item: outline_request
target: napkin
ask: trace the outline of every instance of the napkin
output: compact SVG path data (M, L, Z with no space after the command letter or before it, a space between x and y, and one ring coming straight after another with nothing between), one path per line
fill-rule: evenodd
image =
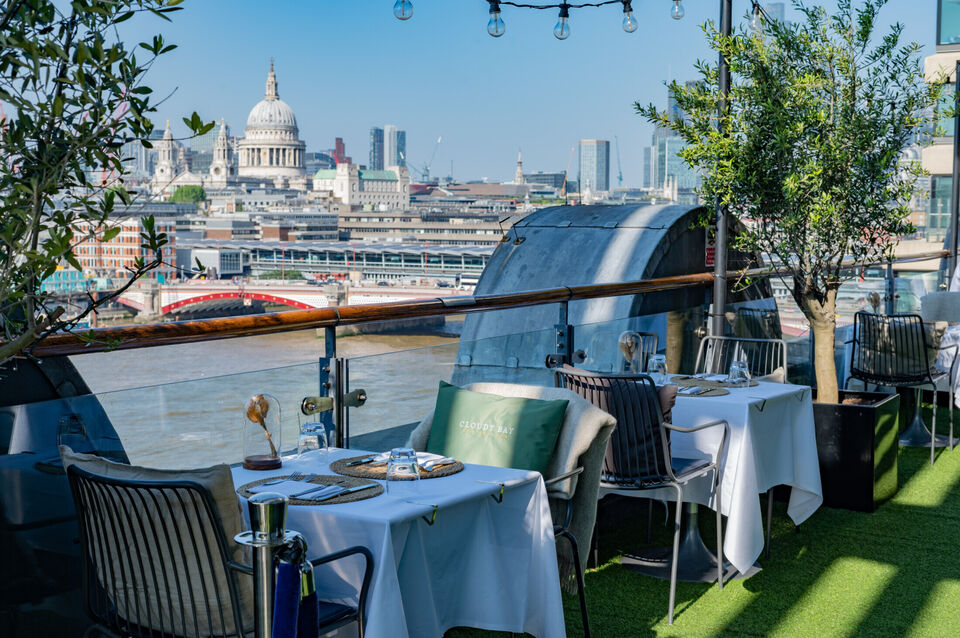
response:
M260 493L269 492L281 494L288 497L293 497L298 494L311 489L317 489L316 491L306 495L306 499L315 499L330 495L341 489L342 491L342 486L336 485L327 486L325 489L319 489L323 486L302 481L285 481L280 483L272 485L261 485L250 488L248 492L255 493Z

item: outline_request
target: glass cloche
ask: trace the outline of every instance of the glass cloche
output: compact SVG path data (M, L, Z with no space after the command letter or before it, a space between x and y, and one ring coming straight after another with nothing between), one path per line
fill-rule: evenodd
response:
M281 411L279 402L273 395L263 393L252 396L244 407L243 430L243 447L244 459L242 464L245 469L258 470L270 470L279 468L281 464L280 454L281 446Z

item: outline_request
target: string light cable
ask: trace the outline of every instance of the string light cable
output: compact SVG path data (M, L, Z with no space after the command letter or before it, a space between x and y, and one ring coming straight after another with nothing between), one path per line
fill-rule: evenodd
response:
M490 36L498 38L505 34L505 24L502 18L501 6L505 5L516 8L538 10L558 10L558 20L554 28L554 36L561 41L567 39L570 34L570 9L597 8L612 5L621 5L623 13L621 25L625 32L630 33L637 31L639 24L632 7L632 0L600 0L593 2L565 2L541 4L518 2L510 0L487 0L489 7L489 20L487 24L487 30ZM752 12L750 27L755 32L760 31L763 21L769 21L769 16L757 0L751 0ZM413 5L411 0L395 0L394 13L399 20L409 20L413 14ZM681 0L672 0L671 17L677 20L682 19L686 13Z

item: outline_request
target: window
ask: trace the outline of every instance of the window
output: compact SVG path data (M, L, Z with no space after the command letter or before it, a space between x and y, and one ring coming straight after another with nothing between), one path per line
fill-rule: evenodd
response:
M936 175L931 177L931 191L926 218L925 233L928 240L940 241L945 238L949 228L949 222L952 192L952 177L948 175Z
M960 45L960 4L955 0L938 0L938 23L937 45Z
M954 137L954 132L955 118L946 116L952 106L955 98L955 89L954 85L946 85L937 107L937 125L940 130L937 136Z

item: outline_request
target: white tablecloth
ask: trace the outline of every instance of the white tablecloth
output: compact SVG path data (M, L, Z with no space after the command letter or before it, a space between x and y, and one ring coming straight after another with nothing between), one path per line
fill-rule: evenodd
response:
M307 540L311 558L356 545L366 546L374 555L375 567L368 599L366 634L369 638L440 637L451 627L466 626L499 631L526 632L541 638L563 637L565 633L552 523L545 488L539 473L467 464L463 472L447 477L420 481L415 494L403 497L389 494L342 505L289 506L287 528L301 532ZM356 557L317 569L318 593L325 599L354 604L362 575L362 558ZM332 450L284 460L283 468L269 474L283 475L295 471L329 474L329 461L364 453L356 450ZM233 469L236 486L267 477L267 473L238 468ZM432 514L434 504L439 506L435 524L430 526L420 517ZM498 482L506 485L502 504L490 497L501 490Z
M764 548L764 531L760 495L775 485L791 485L792 489L787 513L798 524L808 518L822 503L822 495L810 387L760 382L756 387L731 389L729 395L714 397L679 397L671 415L673 424L688 427L723 418L729 423L730 429L721 482L722 513L728 517L724 529L724 557L742 573L750 569ZM690 434L671 432L672 454L677 457L696 458L712 455L719 444L722 427L717 427ZM712 475L691 482L684 492L684 500L716 508L711 493ZM675 490L664 491L664 498L675 499ZM639 494L657 494L658 490ZM638 492L621 492L634 495Z

